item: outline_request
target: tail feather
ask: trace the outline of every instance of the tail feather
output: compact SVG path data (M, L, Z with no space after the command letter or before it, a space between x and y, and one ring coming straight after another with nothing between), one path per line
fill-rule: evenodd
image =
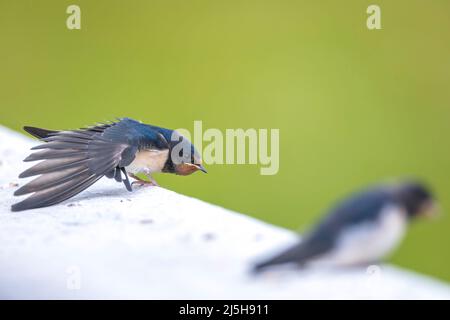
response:
M304 240L301 241L289 248L275 256L254 266L253 271L257 273L266 269L273 266L284 264L293 263L299 266L303 266L309 263L310 261L318 258L322 255L326 253L333 248L333 242L330 242L328 238L322 239L316 236L307 235Z
M289 263L297 263L301 265L302 261L300 254L299 250L301 246L297 245L265 261L259 263L254 266L253 271L256 273L260 272L274 266Z
M23 129L30 134L39 139L46 138L53 134L57 133L59 131L50 130L34 127L28 126L24 126Z

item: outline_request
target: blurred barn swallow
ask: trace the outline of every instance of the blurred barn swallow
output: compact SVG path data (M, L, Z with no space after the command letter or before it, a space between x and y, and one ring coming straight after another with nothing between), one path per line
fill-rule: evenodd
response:
M414 182L401 183L403 184L378 186L359 193L340 203L327 215L321 223L301 241L280 254L256 265L253 271L258 272L273 266L283 264L293 264L299 266L311 265L333 267L342 267L366 265L377 262L391 251L400 241L410 220L418 216L429 215L435 211L436 205L430 192L424 185Z
M55 131L31 127L24 127L25 131L38 138L46 143L31 148L38 151L28 156L24 161L44 160L19 174L19 178L41 175L17 190L13 195L17 196L34 193L26 199L12 206L12 211L18 211L54 205L72 197L89 187L104 176L123 183L128 191L132 190L128 175L137 180L133 183L157 185L150 174L157 172L174 173L180 175L188 175L198 170L206 172L202 164L201 157L189 141L172 130L146 124L127 118L123 118L118 121L70 131ZM180 143L184 143L188 148L177 148L178 152L170 152ZM144 174L150 181L140 179L136 174Z

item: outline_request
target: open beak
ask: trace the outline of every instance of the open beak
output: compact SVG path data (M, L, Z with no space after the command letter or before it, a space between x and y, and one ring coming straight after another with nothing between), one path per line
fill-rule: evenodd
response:
M206 169L201 165L195 165L197 169L205 173L207 173Z

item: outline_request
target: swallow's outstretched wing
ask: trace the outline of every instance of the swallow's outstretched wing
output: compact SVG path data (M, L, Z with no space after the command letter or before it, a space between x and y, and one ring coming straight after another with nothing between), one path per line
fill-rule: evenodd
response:
M164 140L158 133L153 131L136 121L129 119L121 119L120 121L72 131L53 131L29 127L24 129L47 143L31 148L38 151L27 157L24 161L31 161L44 160L21 173L18 177L23 178L41 175L17 190L13 195L17 196L34 193L24 200L12 206L12 211L18 211L48 206L61 202L79 193L87 188L104 176L123 182L130 192L131 187L124 167L128 166L134 159L137 151L142 147L150 148L156 144L165 144Z

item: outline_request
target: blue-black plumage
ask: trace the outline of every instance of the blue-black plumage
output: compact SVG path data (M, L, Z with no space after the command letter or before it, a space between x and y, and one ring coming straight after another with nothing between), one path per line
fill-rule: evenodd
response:
M156 184L151 175L156 172L174 173L180 175L188 175L198 170L206 172L202 165L201 157L190 142L173 130L145 124L129 118L122 118L117 121L76 130L64 131L56 131L24 126L24 130L46 143L31 148L38 151L27 157L24 161L31 161L44 160L19 174L20 178L39 176L16 191L16 196L34 193L28 198L12 206L12 211L18 211L48 206L64 201L84 190L104 176L123 182L128 191L132 191L128 175L136 179L135 183L144 184ZM140 179L136 174L145 174L151 181Z

